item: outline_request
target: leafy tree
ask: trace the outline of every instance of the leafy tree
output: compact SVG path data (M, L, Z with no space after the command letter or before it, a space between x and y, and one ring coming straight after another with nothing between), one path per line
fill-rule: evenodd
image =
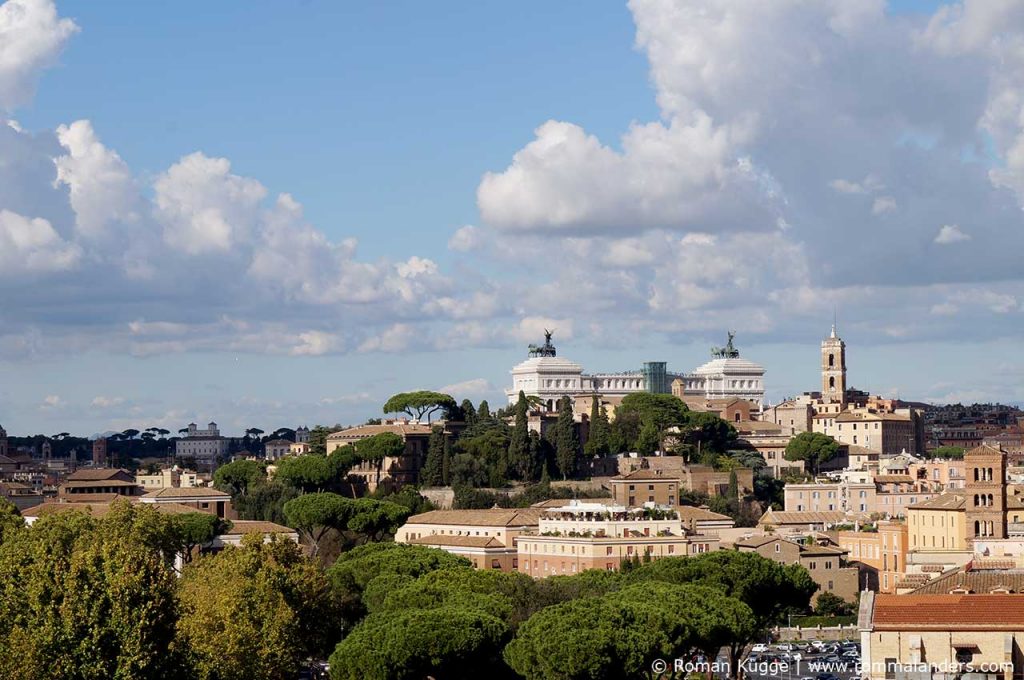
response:
M459 406L465 423L470 426L476 422L477 416L476 408L469 399L464 399Z
M195 549L207 544L230 527L230 523L210 513L192 512L169 516L169 522L183 562L187 564L192 561Z
M536 581L525 574L457 568L432 571L389 591L378 607L370 609L372 613L453 606L477 608L502 620L514 627L528 618L536 609Z
M854 613L855 606L847 601L831 592L823 592L818 595L814 609L814 613L820 616L845 616Z
M336 468L331 463L327 456L312 454L284 458L278 462L275 479L303 492L318 492L331 487L336 475Z
M557 466L564 480L575 473L579 463L580 447L579 440L574 420L571 399L566 396L559 401L558 418L556 424L556 430L555 445Z
M476 487L485 486L489 480L488 472L482 462L472 455L467 453L458 453L451 458L449 477L449 482L452 487Z
M700 461L706 463L711 462L734 446L737 435L734 427L729 423L713 413L705 412L689 411L679 429L683 432L683 443L688 447L689 451L697 451L708 456Z
M58 513L39 519L33 526L7 535L0 549L0 677L15 679L44 678L117 678L127 680L174 678L187 674L174 641L178 610L175 577L161 546L149 542L162 532L151 530L164 522L155 510L118 502L101 521L76 511Z
M643 456L649 456L654 454L660 449L661 441L661 432L654 422L648 421L642 425L638 436L632 448L638 453Z
M434 505L413 486L406 485L396 492L392 493L385 493L383 489L379 488L374 492L373 497L376 500L384 501L396 504L404 507L408 510L410 515L418 514L430 511L435 509Z
M802 461L811 468L813 474L817 474L821 464L832 460L839 452L839 444L831 437L822 433L814 432L802 432L791 439L785 450L785 458L789 461Z
M528 678L611 679L645 677L655 659L684 657L696 650L709 654L723 645L748 636L750 611L746 605L712 588L662 583L641 583L601 597L576 600L542 609L520 627L515 638L505 649L504 658L516 672Z
M287 523L283 510L284 504L300 495L299 490L278 480L271 480L258 483L248 488L245 495L233 496L232 502L241 519L269 521L281 524Z
M404 454L405 448L405 441L401 436L392 432L383 432L364 439L355 444L355 451L361 461L373 462L376 466L376 483L380 484L383 462L388 458L396 458Z
M746 604L752 612L750 636L744 640L736 640L730 646L730 662L734 672L739 669L738 662L744 645L781 620L786 612L791 610L806 611L811 597L818 587L804 568L798 564L782 565L754 553L723 550L686 558L663 558L637 568L628 578L635 581L653 580L674 583L693 583L714 587Z
M264 465L255 461L239 460L227 464L220 467L215 471L213 479L215 487L234 496L245 494L250 487L267 479Z
M319 553L321 540L333 529L340 531L347 527L348 520L352 513L352 501L336 494L323 492L305 494L289 501L284 506L284 512L289 526L298 530L307 541L310 547L311 555L315 557Z
M295 677L304 659L310 656L318 657L326 653L339 636L338 611L326 573L313 562L306 560L293 542L273 538L265 544L262 534L245 537L241 548L229 548L215 555L202 558L185 569L180 582L181 617L178 626L179 639L191 652L197 677L201 680L274 680L285 677Z
M328 436L343 429L339 424L332 427L328 427L317 425L310 432L309 437L310 453L316 455L326 455L326 441Z
M504 428L492 428L475 437L468 438L464 435L457 441L456 450L461 454L456 456L453 474L452 485L461 484L479 485L486 484L496 487L504 486L507 482L509 465L508 460L510 440ZM462 455L469 455L474 462L470 465Z
M434 426L428 441L428 449L423 468L420 473L420 483L427 487L444 485L443 474L445 443L445 435L442 427Z
M403 412L417 420L422 420L425 416L428 420L434 412L457 408L457 404L450 395L431 391L416 391L393 395L383 406L384 413L394 413Z
M496 666L500 666L501 651L509 635L509 627L500 619L476 609L452 605L433 609L392 612L370 616L339 644L329 659L332 680L388 680L401 678L416 679L427 677L464 677L495 676Z
M599 395L594 394L590 416L590 426L587 444L583 447L586 455L592 457L602 457L607 455L611 452L609 439L610 431L610 425L606 409Z
M615 421L613 425L616 453L622 453L628 451L638 451L641 443L649 450L651 438L656 439L655 451L664 451L666 431L670 428L679 426L686 422L688 410L681 399L671 394L653 394L649 392L635 392L625 396L620 406L615 409Z
M483 421L490 420L492 417L489 406L488 402L486 400L482 400L479 405L477 413L478 421Z
M0 498L0 546L6 540L13 537L14 533L24 527L24 521L17 507L6 499Z
M421 546L391 543L368 543L341 554L328 571L338 598L344 609L343 619L352 626L365 615L364 593L368 590L373 591L377 583L386 584L388 588L381 588L386 596L387 590L396 588L434 570L443 569L473 569L472 563L468 559L454 555L443 550Z
M303 495L289 501L284 506L284 512L289 526L297 529L308 542L313 557L319 553L322 539L334 529L347 544L356 544L370 540L380 541L393 534L409 515L409 509L399 504L367 498L351 499L331 493L313 493Z
M941 446L934 449L929 453L932 458L961 459L964 457L965 450L963 447L955 446Z
M508 447L508 458L515 477L521 480L530 480L534 478L534 461L531 456L528 423L528 402L524 392L520 391L516 402L514 423Z

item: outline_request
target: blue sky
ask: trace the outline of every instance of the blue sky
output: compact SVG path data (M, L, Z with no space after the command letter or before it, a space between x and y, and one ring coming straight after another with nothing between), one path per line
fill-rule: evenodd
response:
M917 399L1024 401L1017 356L1024 296L1018 263L1024 174L1013 152L1020 138L1014 56L1000 51L1024 35L1021 12L982 3L781 3L734 10L720 2L336 3L159 3L8 0L0 8L0 49L14 54L9 72L0 71L0 120L17 121L0 134L0 362L0 422L13 433L102 430L215 419L228 429L362 421L394 390L453 386L457 396L499 401L510 369L542 327L554 325L561 352L596 370L623 370L659 358L677 370L693 369L732 328L745 355L766 365L771 399L816 387L817 345L838 306L856 386Z

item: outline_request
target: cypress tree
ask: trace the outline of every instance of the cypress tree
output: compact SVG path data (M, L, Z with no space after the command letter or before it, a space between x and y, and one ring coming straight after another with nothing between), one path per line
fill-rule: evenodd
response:
M528 403L523 391L520 391L515 408L515 419L511 435L508 452L508 458L514 474L521 480L528 481L533 477L533 461L531 456L528 426Z
M424 486L441 486L444 482L444 471L445 437L442 428L434 426L428 441L428 451L420 477L420 483Z
M590 429L587 443L584 450L587 455L593 457L602 457L607 455L611 452L610 441L610 426L606 409L599 396L594 394L590 417Z
M491 415L488 402L486 400L482 400L477 411L477 421L483 421L491 419Z
M460 407L465 423L469 426L473 425L476 421L477 417L477 412L472 402L468 399L464 399L461 403Z
M556 461L559 470L564 480L576 471L580 447L573 416L572 405L570 398L566 396L559 401L558 417L556 426L557 430L555 439Z

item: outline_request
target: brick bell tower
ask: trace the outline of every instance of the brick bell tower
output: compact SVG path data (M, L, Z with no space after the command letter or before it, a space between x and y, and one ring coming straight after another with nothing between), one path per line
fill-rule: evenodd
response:
M845 405L845 398L847 386L847 373L844 341L838 337L834 323L829 337L822 341L821 347L822 363L822 398L827 402Z
M966 452L964 459L966 471L966 532L969 540L980 538L1007 538L1006 511L1006 475L1007 457L1005 452L1000 448L987 445L983 445Z

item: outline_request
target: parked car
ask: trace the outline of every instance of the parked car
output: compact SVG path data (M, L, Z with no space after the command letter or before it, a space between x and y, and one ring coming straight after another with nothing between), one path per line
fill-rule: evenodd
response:
M788 652L793 650L792 644L788 643L781 643L776 646L780 651L784 651Z
M758 653L762 653L768 651L768 645L761 643L757 643L752 646L751 652Z

